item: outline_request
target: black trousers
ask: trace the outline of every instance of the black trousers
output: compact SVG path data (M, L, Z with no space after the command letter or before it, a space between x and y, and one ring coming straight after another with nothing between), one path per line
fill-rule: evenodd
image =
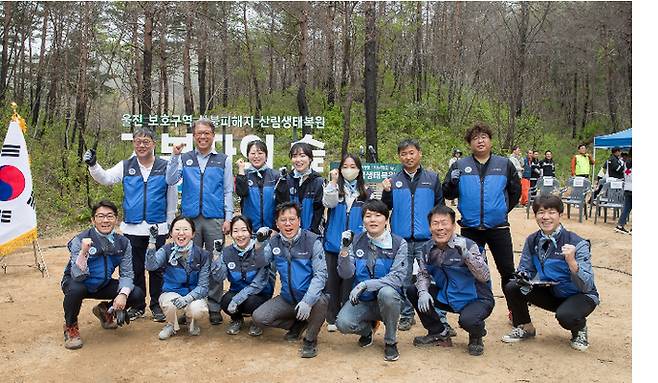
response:
M560 298L553 295L550 287L534 287L526 296L522 293L518 284L513 280L508 283L506 287L506 295L510 300L514 326L530 323L531 321L529 313L528 303L530 303L544 309L555 313L555 317L563 328L575 332L583 328L586 324L586 317L593 312L596 307L595 303L591 298L584 294L578 294L565 298Z
M344 279L339 277L337 270L337 265L339 254L331 252L325 251L325 255L326 259L328 276L325 288L325 292L329 297L329 306L328 304L326 319L329 324L335 324L338 313L349 297L351 291L354 278Z
M495 264L501 278L501 289L505 295L507 302L507 307L511 310L510 303L505 292L505 287L512 278L515 271L514 265L513 248L511 234L509 227L505 228L501 228L480 230L471 228L461 228L461 235L475 241L481 249L488 245L494 259Z
M247 298L242 304L238 305L237 311L234 313L228 313L228 307L232 299L237 293L237 292L228 291L224 293L220 301L220 307L226 314L230 316L232 320L241 320L244 314L250 315L259 307L265 302L269 300L273 296L262 294L252 295Z
M144 292L146 292L145 273L145 256L148 245L149 236L138 236L125 234L125 237L131 242L133 264L134 278L133 283ZM149 286L148 291L150 298L149 306L151 309L155 308L159 308L159 297L161 293L163 278L163 269L153 271L149 271ZM166 235L159 235L156 239L156 248L158 249L163 246L167 237ZM134 306L137 309L144 310L146 306L144 298L140 303Z
M480 337L486 335L484 320L491 315L495 302L491 299L479 299L466 305L462 310L458 312L460 314L458 322L460 327L467 331L471 336ZM415 285L412 285L407 288L407 296L418 314L422 324L427 329L429 334L438 334L444 331L444 325L440 320L438 313L432 309L425 313L421 312L418 307L419 294ZM429 288L429 294L434 298L434 306L444 311L452 312L456 312L451 306L441 303L435 298L438 293L438 287L432 283Z
M77 323L80 310L84 299L95 299L112 301L119 294L119 281L113 278L106 286L94 293L89 292L85 284L74 280L69 276L64 276L62 283L62 290L64 294L63 306L66 325L69 326ZM128 297L126 305L126 309L134 307L145 300L144 293L139 287L135 286Z

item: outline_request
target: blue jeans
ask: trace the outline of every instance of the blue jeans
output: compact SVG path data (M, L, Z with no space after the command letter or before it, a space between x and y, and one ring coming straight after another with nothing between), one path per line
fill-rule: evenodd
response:
M618 226L623 227L627 222L628 217L632 209L632 191L624 191L624 206L618 222Z
M378 291L376 300L366 302L360 301L356 306L349 302L343 305L336 319L336 325L339 331L344 334L357 334L363 336L367 336L372 330L372 322L380 320L384 323L385 329L384 339L386 344L397 344L397 327L403 300L402 295L395 289L389 286L385 286Z

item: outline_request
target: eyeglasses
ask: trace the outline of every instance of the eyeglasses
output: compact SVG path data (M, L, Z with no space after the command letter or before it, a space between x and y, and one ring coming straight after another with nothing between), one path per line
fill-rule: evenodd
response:
M148 147L152 145L155 142L149 139L144 139L146 140L133 140L134 145L137 147Z
M200 137L205 136L212 136L213 134L213 132L211 131L199 131L194 133L194 136Z
M94 215L94 218L97 220L114 220L116 217L116 215L111 213L107 214L98 214Z
M277 221L282 224L291 223L295 223L299 218L297 217L293 217L295 218L279 218Z

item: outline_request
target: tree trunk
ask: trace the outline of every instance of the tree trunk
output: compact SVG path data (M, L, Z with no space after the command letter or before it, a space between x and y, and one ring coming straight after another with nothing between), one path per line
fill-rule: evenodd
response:
M76 82L75 112L74 129L74 136L76 130L78 133L78 157L82 162L82 156L85 150L84 135L86 128L86 118L88 94L87 87L88 76L87 73L87 68L89 60L89 45L92 40L92 28L90 18L92 10L90 3L84 3L84 7L81 24L82 24L79 46L80 50L78 65L78 72Z
M37 77L35 91L35 96L31 114L32 115L31 124L33 127L37 127L35 130L35 137L40 137L40 130L37 126L41 104L41 99L43 84L43 75L45 71L45 61L46 41L49 13L50 7L49 3L45 3L41 36L41 42L38 67L37 72Z
M221 11L222 18L221 31L220 29L223 49L224 54L220 54L221 60L223 82L222 103L223 108L227 108L228 104L228 97L229 87L227 53L229 52L228 29L228 14L227 3L221 2Z
M588 121L589 111L590 88L589 71L585 74L584 88L585 86L584 93L583 113L581 125L581 131L583 131Z
M207 110L206 93L206 82L207 56L208 28L205 22L205 19L199 18L197 21L197 30L199 31L198 40L198 48L197 52L198 60L197 66L198 70L198 80L199 102L199 112L201 115L205 115ZM207 2L201 2L199 5L199 10L202 15L208 15L208 9Z
M422 66L421 55L422 33L422 2L416 2L415 25L415 36L414 40L413 63L412 62L415 88L414 102L419 103L422 99Z
M190 49L192 37L193 23L191 11L189 9L186 18L186 34L183 52L183 78L185 114L190 115L194 114L194 106L192 89L190 67Z
M327 13L328 14L327 21L326 35L327 37L327 60L328 70L326 82L327 102L329 108L334 106L336 93L335 74L335 67L334 63L335 59L335 52L334 23L336 11L336 2L329 2Z
M151 114L152 90L151 82L152 72L152 54L153 24L154 12L151 4L147 3L144 6L144 16L143 51L143 83L141 89L141 113L147 116Z
M354 58L352 54L351 44L352 38L351 34L352 28L351 18L353 10L355 6L355 2L344 2L343 21L343 34L342 38L343 54L341 73L340 91L342 103L343 121L343 136L341 148L341 158L348 153L348 149L350 136L351 114L351 109L353 101L353 94L355 78L353 64Z
M249 38L248 30L247 13L247 6L246 2L243 6L243 21L245 37L245 41L248 57L250 74L251 78L254 88L254 93L256 105L256 117L260 117L262 108L261 100L260 95L260 91L254 59Z
M143 90L143 82L142 78L143 74L142 60L140 60L140 54L138 27L139 21L136 12L133 17L133 33L132 37L133 43L133 59L135 74L135 79L136 87L133 96L133 114L142 114L141 101ZM132 10L132 7L127 9Z
M309 115L309 112L306 97L307 75L307 64L306 59L308 31L308 2L304 2L300 4L299 25L299 58L297 70L298 81L297 104L300 116L305 117ZM304 124L302 130L302 137L311 132L310 127Z
M577 123L577 112L578 90L578 73L576 70L573 75L573 85L572 106L570 116L571 135L572 139L576 137Z
M14 4L9 1L4 1L3 4L4 15L3 26L3 32L2 50L0 66L0 104L3 104L5 96L9 63L8 53L9 47L9 34Z
M378 162L377 131L377 123L376 119L377 113L377 29L376 24L377 20L374 2L365 2L365 35L364 58L365 63L364 74L364 82L365 98L364 102L366 131L365 132L367 149L371 162ZM374 149L375 153L371 153L371 147Z
M268 78L268 94L272 94L274 87L274 42L275 22L275 18L274 7L270 6L270 30L268 38L268 53L269 57Z

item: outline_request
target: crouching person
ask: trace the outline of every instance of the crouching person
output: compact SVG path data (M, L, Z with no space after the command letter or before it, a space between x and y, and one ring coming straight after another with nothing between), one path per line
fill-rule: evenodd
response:
M343 305L337 317L336 324L339 331L345 334L359 334L358 346L367 347L373 343L373 336L379 321L383 321L385 327L384 342L384 360L389 361L399 360L399 353L397 347L397 328L403 303L402 287L408 271L407 259L408 254L406 241L401 237L391 233L387 226L389 211L385 203L380 200L369 200L362 205L363 226L367 232L356 235L352 241L353 232L345 231L342 236L342 247L338 261L338 275L344 279L354 278L353 287L349 297L350 302Z
M590 243L562 226L560 222L563 211L563 203L558 196L539 196L534 202L532 208L540 230L532 234L526 239L517 271L517 277L506 285L506 295L510 297L514 329L502 338L502 342L511 343L533 338L536 333L529 314L528 303L555 313L555 317L563 328L571 332L571 347L584 352L589 346L586 319L594 310L599 303L599 295L595 286L591 260Z
M174 243L169 243L155 251L156 229L152 227L151 236L147 250L145 266L148 271L156 270L164 266L162 293L159 299L159 303L166 318L166 324L159 334L159 340L166 340L180 330L178 316L183 313L189 322L188 330L190 335L196 336L200 334L200 328L197 322L208 313L207 299L211 256L207 251L193 243L195 232L195 223L190 219L179 215L172 222L169 233Z
M470 355L477 356L482 355L484 351L483 338L486 334L484 321L492 312L494 305L489 269L485 258L474 241L455 233L455 213L451 208L444 206L435 206L430 212L428 217L432 239L423 245L419 271L416 284L407 290L409 299L418 313L423 325L428 331L428 335L415 337L413 342L414 346L437 345L451 347L452 343L448 330L440 320L435 308L459 314L459 324L469 335L468 351Z
M80 349L83 344L79 333L78 316L84 299L97 299L104 300L93 308L92 312L100 321L103 329L114 329L129 322L126 313L127 309L144 302L144 292L133 284L134 275L132 265L132 256L130 243L128 239L114 231L118 216L118 210L115 204L109 201L103 200L93 206L91 220L93 227L82 232L69 241L70 260L65 269L61 285L64 296L63 306L65 319L64 334L64 346L68 349ZM113 279L112 275L117 267L119 268L119 279Z
M255 310L265 302L272 298L273 293L275 276L270 266L270 262L265 259L263 247L272 230L264 226L259 229L257 239L252 239L252 224L249 218L239 215L233 217L230 223L230 230L233 243L223 249L222 253L211 265L211 277L217 281L228 279L230 284L229 291L223 295L220 303L222 310L231 317L231 322L226 330L227 335L235 335L239 333L244 323L243 315L252 315ZM260 336L263 331L253 321L249 331L250 336Z
M279 233L272 236L269 242L264 248L264 253L267 260L272 261L279 275L281 286L280 294L264 303L253 312L252 319L258 327L275 327L288 330L284 338L289 341L297 341L307 327L301 350L301 358L311 358L317 356L317 336L325 318L328 305L328 298L323 292L327 278L326 262L324 256L324 250L318 236L311 232L300 228L301 220L301 208L294 202L285 202L278 205L275 211L275 220Z

